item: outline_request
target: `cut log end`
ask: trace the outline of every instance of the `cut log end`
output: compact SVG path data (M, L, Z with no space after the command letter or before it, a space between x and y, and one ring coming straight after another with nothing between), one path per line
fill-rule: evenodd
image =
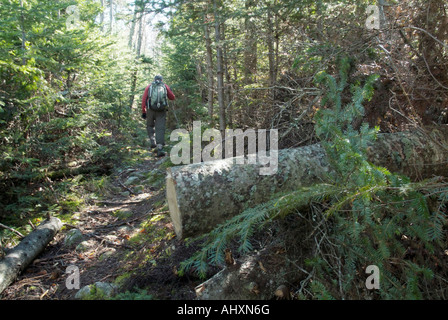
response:
M166 187L166 193L170 214L175 231L177 237L182 238L182 223L180 210L177 199L175 184L176 183L173 178L170 169L167 170Z
M280 285L276 290L274 294L276 298L276 299L281 300L290 300L291 296L291 294L288 288L284 285Z

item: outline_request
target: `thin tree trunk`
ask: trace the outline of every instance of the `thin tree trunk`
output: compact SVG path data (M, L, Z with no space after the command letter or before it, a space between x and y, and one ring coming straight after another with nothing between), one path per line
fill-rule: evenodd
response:
M278 68L278 51L279 45L278 22L278 14L274 10L277 5L277 1L274 1L274 6L268 5L267 20L267 42L268 50L269 72L269 77L270 95L273 101L275 98L275 91L274 87L277 80Z
M274 39L275 37L274 48L275 55L274 64L274 72L273 76L276 82L277 79L279 64L279 57L280 37L280 32L279 21L280 21L278 13L275 13L274 18ZM277 0L275 0L273 5L277 5ZM275 95L274 98L275 100Z
M142 11L140 15L139 28L138 34L137 49L137 57L139 57L141 56L141 52L143 40L144 32L144 19L145 21L144 7L141 8Z
M252 19L252 15L251 10L255 6L256 2L253 0L247 0L245 5L246 9L245 28L245 37L244 60L244 75L245 83L250 84L256 82L257 60L257 32L255 24Z
M110 0L110 22L109 22L110 24L109 29L111 35L113 32L113 11L114 1L112 0Z
M137 41L136 58L139 59L141 55L141 51L142 45L144 18L145 18L144 9L144 5L142 5L141 10L139 24L138 37ZM135 92L137 83L138 73L138 69L136 68L133 72L132 76L131 91L129 104L130 108L132 108L134 103L135 97Z
M222 39L224 44L223 47L223 55L225 80L226 80L224 87L224 100L228 125L230 125L231 128L233 124L233 114L231 110L232 109L231 96L231 80L229 70L228 47L226 39L226 26L224 23L223 28L223 33L222 35L223 39ZM230 112L226 111L230 108Z
M272 99L273 97L273 93L274 91L272 87L274 86L276 80L275 77L275 62L274 39L274 27L272 19L272 9L270 5L268 5L267 20L267 42L268 50L269 72L269 83Z
M100 16L100 22L101 30L103 30L104 18L104 12L105 4L105 0L101 0L101 8L102 8Z
M210 120L210 126L213 127L214 125L213 114L214 116L214 84L213 65L213 61L211 41L210 34L210 25L208 24L209 20L207 16L208 15L204 15L204 31L206 50L206 64L207 72L208 104L208 113Z
M217 87L219 110L219 126L222 133L226 130L226 119L224 99L224 80L223 57L223 53L221 37L221 18L218 13L218 6L217 1L219 0L214 0L214 7L215 29L216 55L217 57Z
M129 34L128 46L131 50L133 46L133 42L134 36L136 23L137 17L138 9L137 5L135 5L134 10L133 17L131 21L130 33Z
M24 21L24 16L23 9L24 11L23 4L23 0L21 0L20 3L21 10L20 17L20 25L22 37L21 50L22 48L22 65L26 65L26 60L25 56L26 52L26 37Z

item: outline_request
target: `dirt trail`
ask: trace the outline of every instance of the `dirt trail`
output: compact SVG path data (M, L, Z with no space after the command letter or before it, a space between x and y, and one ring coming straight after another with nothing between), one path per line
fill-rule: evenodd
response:
M68 275L66 271L68 266L79 267L81 287L98 282L119 283L121 290L135 291L141 288L156 299L194 299L194 288L198 283L198 279L182 278L178 277L176 272L178 264L187 258L193 247L187 249L175 236L165 201L164 170L163 165L168 158L158 159L152 155L132 168L125 169L113 174L111 178L114 191L100 200L92 200L90 204L72 217L74 223L65 227L29 267L1 295L2 300L68 300L75 299L76 289L67 290L66 282ZM78 242L70 246L64 244L70 229L79 229L82 234L82 243Z

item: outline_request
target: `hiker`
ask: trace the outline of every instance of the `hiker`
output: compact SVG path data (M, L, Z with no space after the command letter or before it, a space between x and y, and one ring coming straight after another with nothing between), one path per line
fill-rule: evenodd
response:
M157 75L152 83L146 87L142 101L142 118L147 120L147 130L151 145L151 149L157 148L157 156L162 158L165 154L163 147L165 143L166 109L168 105L167 99L171 100L175 100L175 96L168 85L164 84L162 75Z

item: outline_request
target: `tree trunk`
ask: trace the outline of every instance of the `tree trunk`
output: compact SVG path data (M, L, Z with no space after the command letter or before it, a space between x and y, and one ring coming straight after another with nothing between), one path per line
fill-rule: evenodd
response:
M139 59L141 55L142 41L144 30L144 24L145 12L144 14L145 8L143 4L140 8L141 11L140 16L138 33L137 38L136 59ZM134 104L135 96L135 92L137 84L138 72L138 68L136 67L132 74L131 91L131 93L129 99L129 106L132 110L132 108ZM130 43L132 43L132 41L130 38Z
M212 52L210 33L209 18L204 14L204 31L206 50L206 60L207 76L208 82L207 80L208 94L208 112L210 120L210 126L213 127L214 125L213 117L214 91L213 61Z
M214 6L215 32L216 51L217 63L217 92L219 108L219 123L220 131L223 132L226 128L226 118L224 100L224 79L223 56L223 45L221 39L221 24L220 17L218 13L218 7L217 0L215 0L213 4Z
M256 26L252 18L253 14L252 11L256 4L255 0L246 0L245 5L246 12L245 23L245 33L244 66L244 78L246 84L251 84L256 82L257 62L257 33Z
M275 62L274 39L274 25L272 19L272 9L270 5L268 5L267 20L267 42L268 50L269 72L269 85L270 87L274 86L276 80L275 77ZM273 88L271 88L271 93L273 92Z
M277 80L278 66L278 49L279 45L278 22L278 14L276 13L277 1L274 1L273 5L269 4L267 8L267 34L266 38L268 50L269 74L270 97L274 102L275 98L275 93L276 91L274 87Z
M21 0L20 3L21 12L20 15L20 21L21 35L21 39L22 59L22 65L26 65L26 56L25 58L26 52L26 39L25 26L24 9L23 0Z
M100 22L100 27L102 31L103 29L104 19L105 15L104 17L105 4L105 0L101 0L101 5Z
M62 228L62 223L58 218L52 217L50 219L45 221L27 236L0 261L0 293L9 286L26 267L31 263L53 238L58 231Z
M325 152L320 143L295 149L278 150L278 170L272 175L261 175L260 170L265 166L259 161L255 164L235 164L235 158L224 159L169 168L167 172L167 197L170 213L177 236L181 238L196 236L210 231L217 225L248 208L269 200L273 193L291 191L301 187L306 187L321 182L323 178L331 169ZM369 160L377 165L385 167L391 171L404 174L416 180L434 175L448 176L448 126L429 129L427 133L423 133L421 129L416 131L391 134L380 134L377 140L368 150Z
M230 74L229 69L229 57L228 52L229 54L228 45L226 39L226 24L223 25L222 39L224 43L223 48L223 61L225 78L226 82L224 86L224 101L227 125L232 129L233 121L233 114L231 104L232 106L232 90ZM229 110L230 112L226 111Z
M112 0L110 0L109 5L110 3L110 9L109 16L110 14L110 19L109 24L110 22L109 29L110 34L113 34L113 11L114 1Z
M129 36L128 42L128 46L131 50L133 47L133 41L134 37L135 29L137 18L137 14L139 10L136 4L135 6L133 16L132 21L131 19L131 24Z
M137 44L137 57L139 58L141 55L144 32L144 28L145 12L145 7L143 6L142 5L141 10L139 25L138 37Z

